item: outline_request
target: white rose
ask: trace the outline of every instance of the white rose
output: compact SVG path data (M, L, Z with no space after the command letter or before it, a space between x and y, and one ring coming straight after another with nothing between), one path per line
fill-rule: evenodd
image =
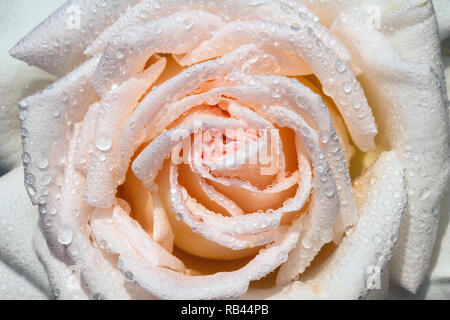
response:
M177 298L200 299L223 298L366 298L379 285L385 290L390 279L414 294L426 276L438 229L440 200L447 184L449 173L449 117L437 21L431 1L404 1L394 7L394 1L307 1L201 1L95 1L88 5L76 0L69 1L18 43L10 54L62 78L49 87L19 102L26 188L33 204L39 206L39 227L32 242L49 278L52 293L59 298L109 298ZM267 174L265 164L236 161L237 157L249 158L240 145L269 148L275 171ZM202 132L201 149L183 149L184 165L176 162L180 143ZM20 177L16 170L0 181L3 187ZM7 203L21 192L4 190ZM212 146L222 148L223 153L205 156ZM35 281L46 290L39 266ZM225 142L226 128L240 132ZM17 234L29 233L33 222L27 222ZM268 141L257 130L274 133ZM9 216L18 207L9 203ZM1 244L15 243L17 235ZM256 289L264 281L267 289Z

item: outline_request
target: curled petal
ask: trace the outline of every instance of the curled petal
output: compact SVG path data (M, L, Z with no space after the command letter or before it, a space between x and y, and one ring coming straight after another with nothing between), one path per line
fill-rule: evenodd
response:
M150 265L137 253L113 242L114 246L110 246L110 251L119 254L121 267L129 273L138 284L157 298L168 299L229 299L239 297L245 294L248 288L249 282L253 280L258 280L274 270L278 266L285 261L287 253L294 247L300 234L301 219L297 219L295 223L287 230L279 240L265 249L261 249L256 257L244 267L236 271L230 272L220 272L212 275L200 276L189 276L164 268L157 267ZM216 284L211 287L211 283Z
M309 278L299 281L295 281L289 284L271 298L276 299L357 299L365 298L369 290L380 285L380 279L382 272L386 269L396 242L401 220L406 204L406 192L405 177L402 164L396 157L395 152L383 153L375 164L361 177L355 183L355 191L361 216L352 233L347 236L326 261L321 264L313 266Z
M169 157L174 147L190 135L201 128L202 130L209 129L217 129L242 128L246 126L244 122L233 119L215 118L211 118L206 121L200 122L201 127L195 123L185 127L178 127L164 133L159 136L142 151L133 163L133 170L135 174L143 183L146 188L151 189L154 187L154 181L158 172L162 167L165 159Z
M85 53L92 56L101 52L112 38L120 34L122 30L131 25L144 24L155 20L164 18L177 12L184 11L193 11L198 10L208 12L221 17L223 21L231 21L268 20L279 23L290 25L295 28L308 26L323 43L340 57L344 62L350 62L350 55L346 49L335 36L319 23L316 15L305 6L298 1L272 0L254 3L250 3L239 0L230 0L225 7L221 2L198 0L192 0L187 3L171 0L155 4L152 0L144 0L133 6L112 25L101 34L93 44L88 47ZM189 20L185 25L189 30L193 25L193 21ZM262 23L261 28L266 29Z
M337 189L327 160L319 144L319 139L317 133L311 128L306 123L303 119L288 109L280 107L273 107L267 110L268 114L274 119L275 123L292 128L301 139L307 151L312 162L313 170L313 185L314 191L309 209L309 213L305 221L305 231L301 238L302 246L298 246L290 253L290 257L286 263L281 267L280 272L277 277L277 282L281 284L285 284L294 278L307 267L320 249L324 244L333 240L333 229L340 210L340 204ZM340 234L343 230L335 230Z
M113 90L107 93L100 102L95 131L95 138L91 141L93 152L87 176L87 181L85 193L85 201L92 206L107 208L113 206L116 191L116 187L119 183L118 178L114 171L118 164L118 157L120 142L120 136L124 125L138 103L139 100L157 79L164 69L166 64L166 59L162 58L153 65L148 68L144 73L136 78L129 79Z
M147 263L156 266L166 267L176 271L184 272L185 268L182 262L162 247L140 227L138 223L131 218L123 209L120 205L110 209L96 209L90 220L91 227L98 243L107 249L110 247L122 247L124 250L135 251L146 259Z
M127 79L135 76L144 68L146 63L151 56L156 53L162 53L183 54L195 47L202 41L210 37L211 32L219 28L223 23L219 17L215 15L201 11L190 11L177 13L161 19L153 21L145 25L130 26L123 30L119 36L111 40L103 53L95 74L94 80L94 84L99 96L103 96L110 89L112 85L121 83ZM192 27L186 28L186 20Z

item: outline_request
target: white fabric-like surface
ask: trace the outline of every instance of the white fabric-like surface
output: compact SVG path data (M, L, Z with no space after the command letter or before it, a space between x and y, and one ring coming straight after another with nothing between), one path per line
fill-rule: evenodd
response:
M37 226L38 214L37 207L32 206L28 196L23 185L23 167L18 167L0 179L0 273L0 289L5 285L10 289L0 290L0 299L22 298L27 299L33 297L50 297L51 293L49 288L47 275L42 265L38 259L34 251L32 238Z
M6 264L0 260L0 300L15 300L19 299L34 300L44 300L48 299L48 296L40 290L35 287L32 281L25 277L19 274L13 269Z

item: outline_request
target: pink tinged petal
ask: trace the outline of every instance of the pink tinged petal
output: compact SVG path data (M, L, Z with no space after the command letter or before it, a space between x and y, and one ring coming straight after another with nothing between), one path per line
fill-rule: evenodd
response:
M244 215L243 210L233 201L225 196L221 193L216 190L213 186L209 185L205 179L198 179L199 184L203 191L211 200L219 205L226 210L232 216L239 216Z
M303 154L299 154L299 177L295 176L295 182L298 183L298 188L294 197L287 200L282 207L265 211L250 213L240 216L230 217L226 217L218 215L202 215L203 220L208 224L219 231L231 234L252 234L279 227L281 220L285 214L297 211L303 208L311 193L311 180L312 174L309 162ZM261 191L260 196L265 197L271 197L265 191Z
M145 126L150 127L161 115L171 105L197 88L205 81L225 78L226 73L233 73L227 76L227 81L238 84L243 83L243 87L233 88L219 88L221 94L226 94L262 107L268 103L276 105L282 104L294 105L296 110L302 114L308 122L318 122L321 138L325 142L327 152L332 155L330 159L338 184L343 186L340 192L344 203L349 203L349 225L353 222L357 215L353 202L349 176L344 157L329 115L319 96L313 95L311 91L294 80L289 81L280 77L266 76L250 76L232 71L246 69L250 72L258 72L260 64L249 64L247 59L240 59L240 53L248 53L253 49L249 47L241 47L241 48L217 60L196 65L184 71L153 90L140 104L136 109L124 129L121 142L121 153L119 169L124 176L128 162L133 152L137 147L137 136L142 133ZM285 94L280 90L272 90L274 84L280 87L289 87ZM164 97L173 97L168 102ZM182 108L184 104L180 104L176 106ZM305 94L307 99L302 98ZM263 85L261 80L265 80ZM350 210L353 206L354 210Z
M157 79L164 69L166 64L166 58L161 58L141 75L136 78L132 78L126 81L114 90L108 92L102 99L100 103L98 121L97 119L94 141L90 142L93 144L93 152L87 177L87 181L85 193L85 201L92 206L105 208L113 205L117 187L121 182L115 170L117 166L121 134L123 127L133 111L139 100Z
M62 76L84 62L87 58L83 53L86 47L94 41L97 35L102 32L108 27L131 5L135 4L140 0L131 0L117 1L113 3L109 3L103 0L92 0L88 2L81 0L70 0L39 25L11 49L10 54L14 57L58 76Z
M355 183L355 192L359 209L361 213L358 223L353 230L342 242L325 262L314 267L311 277L306 282L295 281L283 288L281 292L270 298L279 299L364 299L370 290L381 284L381 277L386 269L395 246L402 216L406 206L407 195L403 167L394 152L383 153L375 164L361 177Z
M89 106L98 100L91 81L99 57L90 60L68 75L62 78L52 85L20 102L20 114L22 130L27 130L27 138L23 140L24 153L22 158L24 163L26 178L26 186L33 204L45 204L48 192L59 190L58 181L62 176L68 151L69 134L73 128L73 124L82 120Z
M282 104L290 106L297 112L301 113L314 128L318 127L322 144L323 144L337 183L340 196L344 209L339 217L335 241L339 240L339 235L356 221L357 213L353 198L348 170L343 152L329 114L320 97L314 94L307 88L296 81L274 76L254 76L231 72L234 68L238 69L247 62L239 59L239 49L223 57L223 64L216 61L203 63L188 69L157 88L142 101L131 118L129 122L135 124L134 128L127 124L124 130L121 147L122 160L121 169L126 168L126 162L135 146L134 142L137 135L145 125L150 126L153 120L158 117L158 110L165 110L166 101L160 97L172 96L175 101L196 88L204 81L224 77L220 71L231 73L225 78L232 84L242 84L241 86L217 88L209 91L219 94L230 96L261 109L268 104L278 105ZM201 176L210 179L217 179L209 174L206 170L196 167L196 172ZM285 93L280 90L272 90L274 85L281 88L286 88ZM236 181L242 187L246 187L244 183ZM177 107L183 107L182 102Z
M153 205L153 239L160 244L163 248L169 252L173 252L174 239L174 235L170 224L167 215L167 213L162 204L158 193L152 193Z
M307 88L296 81L290 80L285 78L266 75L262 76L240 75L230 74L229 79L234 78L235 84L246 84L251 83L251 86L241 86L220 88L211 90L212 91L217 90L226 95L231 96L245 102L250 103L256 108L259 113L265 114L266 104L271 105L284 104L290 107L294 111L304 116L307 123L313 127L318 129L320 136L320 142L324 147L335 181L338 187L342 208L336 228L335 241L339 243L340 235L356 222L358 214L355 206L348 168L345 161L345 157L332 123L329 113L320 97L313 93ZM196 172L206 178L223 183L223 181L212 176L206 171L196 168ZM275 82L278 86L284 88L290 94L279 92L274 97L272 87ZM242 188L246 186L241 183ZM322 171L325 168L318 168Z
M162 19L156 20L148 24L131 26L121 31L120 35L112 39L103 53L94 77L94 84L99 96L103 96L114 84L119 84L141 72L149 58L156 53L162 53L183 54L195 47L202 41L210 37L211 32L218 29L222 25L222 21L218 16L208 13L200 11L179 12ZM186 28L186 20L191 24L191 28ZM158 33L154 32L155 29L162 30Z
M334 24L333 29L347 45L357 63L367 70L367 80L364 84L375 101L374 110L385 138L395 151L398 158L405 168L406 181L408 196L407 210L400 230L399 241L392 260L390 270L391 279L414 293L425 278L434 245L439 218L439 203L448 181L450 166L448 141L449 137L448 111L446 105L446 97L439 78L428 65L413 63L402 59L381 33L371 30L351 17L342 15Z
M197 130L218 129L242 128L246 126L244 122L233 119L211 118L198 124L187 125L186 127L179 127L165 132L159 136L146 147L139 155L133 163L132 169L135 174L143 183L147 189L152 189L154 186L154 181L165 160L170 156L173 148Z

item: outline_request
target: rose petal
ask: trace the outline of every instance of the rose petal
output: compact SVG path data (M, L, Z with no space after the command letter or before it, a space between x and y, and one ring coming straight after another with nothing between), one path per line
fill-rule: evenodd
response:
M74 71L40 92L23 100L20 104L22 119L21 125L28 133L28 138L23 140L23 147L24 151L22 159L24 164L26 174L29 178L26 183L28 192L34 204L45 204L49 189L60 188L55 185L56 179L61 179L64 163L67 156L69 137L69 133L73 128L73 124L82 120L89 106L98 100L91 82L92 76L99 58L95 57L87 62Z
M91 157L92 156L88 156L93 153L96 128L96 124L99 116L100 107L100 103L96 102L89 107L82 121L80 130L79 131L79 135L76 140L75 164L78 169L87 175L90 167Z
M431 1L415 0L406 0L393 10L383 16L381 22L381 31L389 40L391 44L404 60L429 65L441 79L444 85L445 82L443 73L442 62L442 57L440 53L440 42L438 25L435 16L435 12ZM427 42L426 46L422 45L425 38Z
M98 242L107 249L111 246L113 247L122 246L124 250L135 251L142 256L146 260L148 264L169 268L176 271L183 272L185 268L182 262L162 247L147 233L142 229L138 223L134 220L119 206L114 206L113 208L105 209L96 209L93 215L90 219L90 223L94 234Z
M153 236L154 240L158 242L163 248L170 252L172 252L173 249L174 235L168 219L167 214L162 204L158 193L153 193Z
M149 58L154 54L161 53L183 54L195 47L204 40L209 38L211 33L220 28L223 23L221 19L215 15L201 11L184 12L176 13L167 17L142 25L129 26L121 31L120 36L113 38L105 49L96 71L94 78L94 83L99 96L103 96L109 89L112 85L124 82L128 78L136 76L144 67ZM189 28L186 27L186 20L189 24Z
M134 280L146 290L156 297L164 299L228 299L242 296L247 290L250 281L259 279L272 271L286 259L286 255L295 245L299 237L301 220L299 218L277 242L265 249L260 250L259 254L250 262L244 267L236 271L230 272L220 272L212 275L200 276L189 276L166 269L149 265L135 252L124 248L118 245L110 248L113 252L120 254L120 263L121 267L132 275ZM211 287L211 283L216 284ZM117 235L119 239L121 235Z
M348 208L341 213L343 221L339 223L341 231L336 234L341 234L346 226L351 226L356 220L357 214L354 204L348 171L345 167L344 154L334 133L331 120L321 99L303 86L280 77L266 76L252 76L237 74L228 78L238 82L253 83L253 87L258 84L258 90L252 90L252 87L226 87L210 90L211 93L216 91L243 100L256 107L255 102L260 101L265 104L280 104L280 99L288 99L290 105L297 105L295 109L307 115L309 111L319 127L328 157L332 166L336 181L340 187L339 195ZM123 141L123 146L130 150L133 145L132 138L139 131L138 127L143 127L147 120L156 118L154 112L156 112L162 96L174 96L174 100L179 95L183 95L199 85L193 81L194 74L198 73L203 75L198 81L209 79L202 74L208 65L213 74L217 75L217 69L225 68L230 65L235 66L233 53L224 57L225 64L218 64L214 62L208 62L191 68L157 88L148 96L142 102L133 115L131 121L135 124L134 128L125 127ZM279 93L274 98L272 88L274 80L280 87L289 88L290 96ZM178 83L186 77L191 81L189 86L178 87ZM123 150L125 155L130 151ZM162 152L156 152L159 156ZM154 171L159 168L155 167Z
M388 264L395 244L401 220L406 204L405 176L402 165L393 151L382 155L377 161L355 184L355 190L361 214L358 222L352 233L348 235L325 262L315 268L305 282L295 281L285 287L278 293L269 298L276 299L358 299L365 298L373 280L377 281Z
M41 208L42 217L41 223L48 245L52 250L52 255L60 259L62 263L67 263L73 266L72 270L76 270L79 274L82 281L88 288L92 298L97 299L107 298L114 299L133 299L151 298L147 293L135 287L129 285L125 278L116 267L111 257L106 256L101 248L93 246L89 221L94 209L86 204L83 200L83 191L85 187L86 177L76 169L74 162L75 142L78 135L79 125L76 125L73 137L69 144L68 161L64 170L64 178L61 190L61 199L60 204L55 193L53 200ZM47 262L50 266L52 261Z
M85 201L92 206L107 208L113 206L116 191L116 187L119 183L119 179L114 171L118 164L118 157L120 142L120 138L123 127L133 111L139 100L157 79L163 71L166 65L166 59L162 58L150 67L141 75L136 78L129 79L123 83L117 88L105 94L100 103L99 108L99 115L95 127L95 134L94 141L89 141L93 146L93 153L88 172L85 194Z
M374 148L373 139L377 132L373 117L370 108L367 103L364 93L354 75L347 67L343 61L330 50L323 46L322 42L308 29L302 28L297 31L283 25L279 25L269 22L264 22L264 28L271 30L263 40L260 36L260 21L233 23L226 26L223 32L218 32L209 40L204 49L200 46L197 50L201 51L202 60L225 54L231 50L250 43L258 43L258 46L263 48L267 45L273 46L273 40L279 43L278 48L303 59L322 84L325 93L332 97L341 112L349 131L358 147L365 152ZM223 47L223 43L227 43L227 47ZM210 52L212 56L204 56ZM313 49L316 54L310 54ZM359 117L354 117L356 112ZM259 59L256 55L253 59ZM194 57L194 61L199 60Z
M377 31L371 30L351 17L342 15L334 24L333 30L347 45L358 64L366 70L364 85L371 98L377 118L377 123L381 126L384 137L395 151L406 172L406 180L408 195L408 206L400 232L399 241L391 265L391 278L409 290L415 292L425 276L434 244L439 217L438 216L440 199L448 181L450 163L448 146L449 132L448 113L445 94L438 76L428 66L403 60L391 46L385 37Z
M15 59L9 55L8 50L24 35L63 3L63 0L41 3L35 2L31 3L23 0L4 3L0 10L2 18L0 24L0 28L2 31L2 40L0 44L0 96L3 97L0 106L0 176L21 165L22 144L21 135L26 136L28 131L20 129L19 111L17 105L19 101L28 96L43 88L56 80L56 78L39 69L30 67L21 61Z
M92 56L102 51L110 39L120 34L122 30L131 25L143 24L154 20L163 18L180 11L188 11L199 10L212 13L221 17L224 21L245 20L269 20L280 23L291 25L296 28L303 27L307 25L312 29L316 36L320 39L344 61L349 63L350 57L346 49L337 38L319 23L318 24L316 15L306 7L297 1L283 1L273 0L255 3L249 3L239 0L232 0L225 6L220 3L202 0L194 0L185 4L175 0L165 1L160 3L154 4L152 0L143 0L135 6L129 9L88 48L85 53ZM191 27L191 22L187 22L186 26Z
M245 122L240 121L233 119L227 119L216 117L203 121L201 121L200 124L196 123L188 125L184 127L180 127L167 131L159 136L142 151L133 163L133 171L137 177L141 180L147 189L152 189L154 185L154 181L159 170L161 169L165 159L169 157L174 147L180 142L199 129L205 130L210 129L219 129L242 128L246 126Z
M94 0L87 2L83 0L72 0L68 1L18 43L10 52L12 56L51 73L58 76L64 75L85 61L87 57L83 53L84 49L95 39L97 34L104 31L111 24L131 5L135 4L140 0L131 0L117 1L113 3L109 3L102 0Z
M305 220L305 232L301 237L301 242L302 246L297 246L290 254L290 258L281 268L277 278L278 284L286 284L304 270L310 263L320 249L324 244L333 240L333 229L341 207L339 202L339 198L336 185L327 160L319 144L319 139L317 133L311 128L306 123L302 118L286 108L278 107L272 107L267 109L267 113L273 118L275 123L282 126L286 126L293 129L301 139L307 151L312 162L313 170L313 180L312 184L314 189L313 195L308 209L309 213ZM336 230L337 233L342 233L342 230ZM342 206L343 212L346 206Z

